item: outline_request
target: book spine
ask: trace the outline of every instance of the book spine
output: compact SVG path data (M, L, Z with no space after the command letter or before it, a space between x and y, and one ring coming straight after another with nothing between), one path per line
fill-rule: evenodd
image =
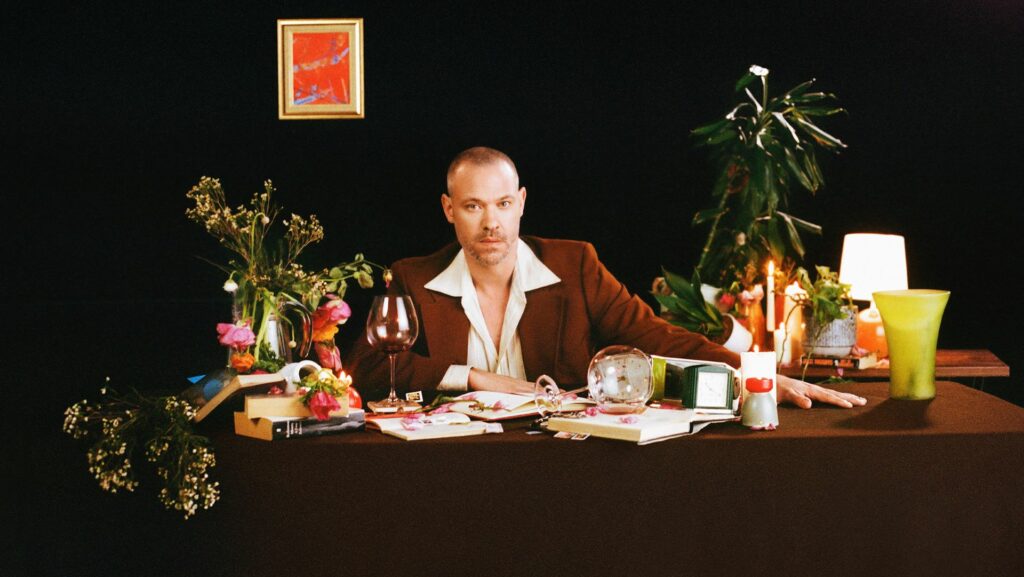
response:
M273 440L319 436L361 430L365 427L365 420L361 419L331 419L324 421L319 421L312 419L276 422L272 425Z
M844 368L859 368L859 363L857 359L843 358L805 358L801 360L801 365Z

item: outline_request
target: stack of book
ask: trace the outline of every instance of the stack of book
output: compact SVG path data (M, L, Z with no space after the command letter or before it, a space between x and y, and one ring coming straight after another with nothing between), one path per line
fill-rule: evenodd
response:
M365 426L364 413L361 409L349 409L347 394L335 397L341 408L331 412L328 420L318 421L301 400L301 394L272 394L273 389L283 390L286 384L284 378L279 374L236 375L232 370L222 370L203 377L183 392L181 396L198 408L194 421L199 422L206 418L215 408L236 397L244 397L244 409L234 413L235 434L266 440L314 436L361 429Z
M801 357L801 366L813 366L863 370L875 367L879 363L875 353L871 353L862 356L848 355L839 357L825 356L806 356Z

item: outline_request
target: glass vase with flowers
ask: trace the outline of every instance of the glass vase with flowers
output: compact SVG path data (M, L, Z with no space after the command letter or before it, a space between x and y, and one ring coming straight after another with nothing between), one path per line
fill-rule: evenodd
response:
M324 239L324 230L316 215L304 217L293 213L281 221L284 233L272 234L283 209L274 201L275 190L270 180L265 181L263 191L255 193L247 203L234 208L229 204L219 179L204 177L185 194L194 204L185 211L188 219L200 225L233 255L226 265L211 263L228 274L223 288L233 296L232 322L218 324L219 341L230 349L229 364L240 373L259 371L274 372L291 359L293 351L303 358L314 343L321 363L340 372L340 355L333 343L337 327L352 313L343 299L350 280L363 288L372 288L374 268L384 271L386 280L390 275L387 269L356 254L353 260L320 270L307 270L298 260L304 249Z

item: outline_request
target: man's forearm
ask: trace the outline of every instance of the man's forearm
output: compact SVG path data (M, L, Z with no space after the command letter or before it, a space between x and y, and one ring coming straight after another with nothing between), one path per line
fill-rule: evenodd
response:
M534 384L528 381L472 368L469 375L469 389L474 390L495 391L522 394L532 394L534 390Z

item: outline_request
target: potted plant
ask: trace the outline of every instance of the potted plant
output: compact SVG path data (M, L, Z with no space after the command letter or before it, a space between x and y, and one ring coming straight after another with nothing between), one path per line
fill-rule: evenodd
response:
M805 81L779 96L769 98L767 81L769 70L754 64L736 84L735 89L741 100L722 118L691 131L698 146L707 147L719 173L712 191L713 206L697 212L693 219L693 226L709 225L709 231L696 268L705 281L723 288L738 283L746 290L763 280L766 261L772 258L781 274L788 274L806 252L799 231L821 234L821 227L787 213L791 188L802 188L813 194L825 184L817 158L817 150L836 152L847 146L817 125L815 119L840 113L844 110L833 105L834 95L809 91L815 80ZM760 94L756 97L750 87L760 84Z
M712 192L713 205L696 213L692 221L693 226L708 226L708 232L695 272L710 285L706 292L715 304L732 302L727 310L748 324L760 323L759 318L746 320L747 313L760 311L756 290L765 279L767 260L775 261L777 278L789 278L806 252L799 231L820 234L822 227L787 213L791 188L802 188L813 194L824 185L824 181L817 157L818 151L837 152L847 145L818 126L818 119L840 113L844 110L834 105L835 95L810 91L815 80L805 81L779 96L769 97L767 81L769 70L754 64L734 86L740 101L721 118L691 131L697 146L708 148L718 173ZM690 321L699 323L705 319L695 318Z
M802 307L806 326L803 339L803 345L807 356L813 355L839 357L849 355L856 343L856 318L857 308L851 297L851 285L839 282L839 275L825 266L816 266L817 279L812 283L806 270L798 268L796 272L797 281L804 293L798 302Z

